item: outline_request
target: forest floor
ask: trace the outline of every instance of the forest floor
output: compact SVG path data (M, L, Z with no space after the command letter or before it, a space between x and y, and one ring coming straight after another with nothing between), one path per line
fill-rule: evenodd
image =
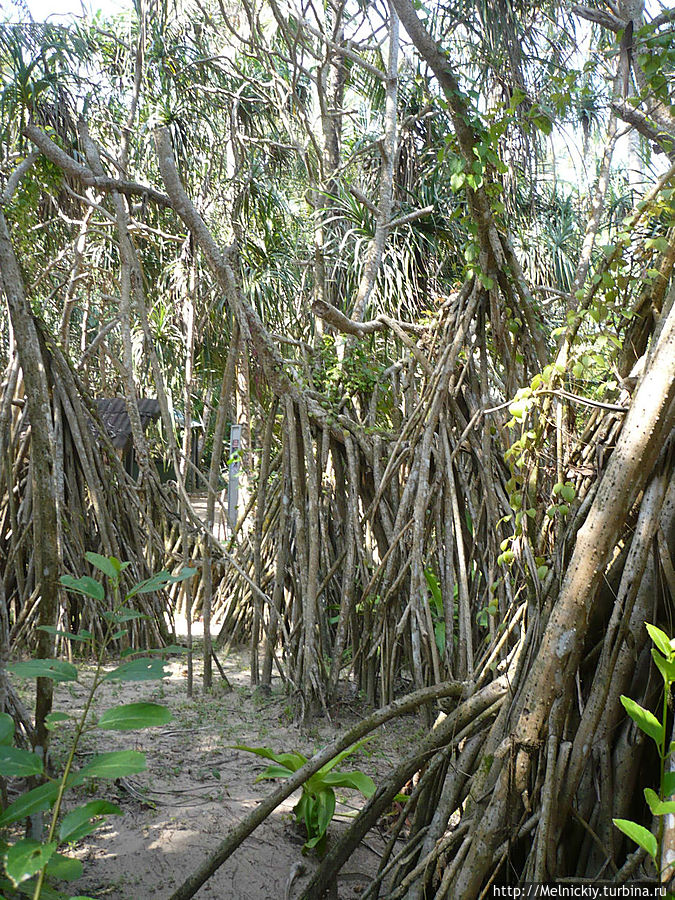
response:
M114 783L99 782L94 795L120 805L123 816L110 816L105 825L76 845L72 851L84 862L84 877L68 887L71 893L109 900L164 900L218 846L228 831L276 787L273 781L254 782L267 763L259 757L232 748L233 743L269 747L275 751L296 750L309 756L367 713L361 698L346 690L346 699L333 710L331 722L322 717L304 731L293 724L292 701L277 678L268 697L250 686L247 651L237 650L219 657L233 689L228 692L216 669L214 694L205 697L201 692L201 663L197 644L195 656L195 694L191 700L186 695L187 671L185 657L171 657L164 682L106 683L97 696L94 711L100 713L114 705L144 700L165 704L174 714L170 725L138 732L91 731L83 737L76 760L81 766L92 753L133 748L147 753L147 772ZM297 896L318 864L314 854L302 855L303 834L291 813L300 792L295 793L270 816L195 895L216 900L282 900ZM358 768L378 781L388 775L421 733L420 718L413 716L397 719L377 731L373 739L341 765L344 770ZM341 874L338 883L340 900L359 897L379 863L387 834L384 828L369 835ZM72 712L82 708L90 677L85 672L77 683L56 684L54 710ZM337 812L328 835L338 835L365 801L355 791L338 789ZM66 753L65 734L56 734L52 752L58 766ZM287 894L289 875L301 862L305 870ZM93 798L72 793L66 809Z

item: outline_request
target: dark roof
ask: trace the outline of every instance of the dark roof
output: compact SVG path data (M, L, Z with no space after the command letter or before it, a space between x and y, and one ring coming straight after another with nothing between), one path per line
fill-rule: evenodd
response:
M119 449L128 448L131 444L131 426L125 400L122 398L96 399L98 412L114 446ZM138 399L138 406L142 426L145 431L150 421L158 421L160 414L159 402L155 399Z

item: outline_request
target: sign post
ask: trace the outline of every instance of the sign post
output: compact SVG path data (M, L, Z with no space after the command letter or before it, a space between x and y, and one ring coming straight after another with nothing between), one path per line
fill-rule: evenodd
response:
M241 438L242 426L239 424L232 424L230 431L230 440L228 470L228 494L227 517L229 530L231 534L236 527L238 507L239 479L241 444Z

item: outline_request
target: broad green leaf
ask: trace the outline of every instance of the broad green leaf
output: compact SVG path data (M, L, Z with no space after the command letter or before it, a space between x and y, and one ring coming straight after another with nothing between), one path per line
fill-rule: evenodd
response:
M126 629L121 629L111 635L111 640L116 640L124 636L128 633Z
M47 864L47 874L56 879L62 881L73 881L79 879L83 873L83 863L78 859L69 857L59 853L54 853Z
M646 628L652 641L661 653L668 659L672 652L670 640L666 634L660 629L653 625L645 623L646 624Z
M65 721L69 721L71 717L64 713L58 712L54 712L46 715L45 722L46 726L49 731L55 730L59 724Z
M124 751L115 751L97 755L76 774L76 780L79 785L86 778L114 779L141 772L146 769L146 761L145 754L138 751L126 750Z
M336 787L346 787L355 789L362 793L365 797L370 798L376 790L376 786L372 778L359 771L349 772L350 773L332 772L325 775L323 779L323 783Z
M106 557L102 557L98 554L86 552L84 557L95 566L108 574L109 573L94 561L93 557L95 557L99 560L103 560L110 565L117 576L128 567L132 564L128 561L122 562L114 556Z
M116 624L120 624L134 620L144 620L149 619L147 615L138 611L124 607L120 607L119 609L112 611L107 611L102 614L107 620Z
M642 826L629 820L615 818L612 820L616 827L646 851L656 861L657 849L657 842L656 838L652 833Z
M139 594L147 593L163 589L169 583L170 573L164 570L133 586L126 595L127 600Z
M32 839L22 839L9 848L5 856L5 869L8 876L15 886L26 880L43 868L55 851L57 846L56 841L45 845Z
M260 747L256 748L245 745L233 745L233 749L243 750L278 763L294 772L300 768L307 762L307 758L297 752L285 753L274 753L271 749L264 747Z
M89 576L83 576L77 579L69 575L65 575L60 578L60 582L68 591L79 593L100 601L104 599L105 592L102 584Z
M0 827L19 821L36 812L45 810L50 807L56 798L59 788L59 784L54 782L47 782L23 794L6 809L0 816Z
M30 678L45 677L57 682L76 681L78 677L77 669L70 663L56 659L34 659L22 662L18 662L7 666L8 671L22 678Z
M653 815L665 815L675 813L675 801L662 801L656 793L656 792L649 788L644 789L644 795L647 802Z
M55 628L54 626L37 626L37 629L56 636L66 637L70 640L78 642L86 642L90 638L81 634L76 634Z
M169 585L177 583L193 576L198 571L194 568L185 567L176 575L171 575L168 571L164 570L137 584L127 593L126 598L129 599L138 594L149 593L163 589Z
M163 678L165 674L164 668L166 663L160 659L153 659L144 657L123 663L111 672L107 673L103 680L108 681L124 681L131 682L153 680L158 680Z
M305 822L305 817L308 803L310 802L310 798L307 792L303 790L300 799L294 808L293 811L296 817L296 822L299 824Z
M532 116L532 121L536 128L541 131L547 136L551 134L552 128L552 121L547 115L543 114Z
M439 616L443 616L443 604L442 595L438 579L432 569L424 568L424 574L432 599L436 614Z
M663 729L661 724L651 712L646 710L630 698L621 695L620 699L626 711L640 729L654 740L659 747L663 737Z
M308 837L313 837L316 833L316 824L317 820L316 799L309 794L304 792L302 793L306 795L306 803L304 807L304 816L305 826Z
M575 498L576 494L574 486L571 484L564 484L561 490L561 495L564 500L568 503L572 502Z
M6 776L25 777L42 774L44 770L42 759L35 753L10 746L0 746L0 775Z
M322 776L326 773L330 771L344 759L357 751L362 746L374 738L372 735L371 736L364 738L340 753L320 769L317 774Z
M325 836L325 832L320 834L316 835L308 840L303 846L303 850L313 849L315 847L322 841L323 841Z
M445 651L446 641L446 623L444 622L436 622L434 625L434 634L436 645L440 654L443 655Z
M308 841L303 845L303 850L311 849L323 841L327 827L333 817L335 806L335 795L331 789L322 791L313 799L309 796L305 811L305 825L308 837Z
M287 778L294 774L294 771L284 766L277 765L273 765L268 767L256 778L256 782L267 779L282 778Z
M86 552L85 557L91 564L110 578L113 579L117 579L120 571L119 567L119 563L116 559L117 566L108 558L97 553L91 552Z
M13 739L15 727L13 718L9 714L2 712L4 713L0 713L0 745L11 745Z
M655 664L661 673L665 683L667 686L675 681L675 662L664 658L660 652L656 649L652 647L651 654Z
M670 798L675 792L675 771L669 771L664 773L662 781L662 793L665 798Z
M109 730L133 730L162 725L166 724L172 720L172 713L164 706L152 703L139 702L125 705L110 709L103 713L97 724L98 728Z
M336 800L334 791L330 789L319 793L316 800L316 813L318 830L320 835L324 835L335 813Z
M98 826L91 821L97 817L107 815L121 815L122 811L118 806L105 800L94 800L72 811L66 815L61 823L59 831L59 838L61 842L75 842L88 834Z

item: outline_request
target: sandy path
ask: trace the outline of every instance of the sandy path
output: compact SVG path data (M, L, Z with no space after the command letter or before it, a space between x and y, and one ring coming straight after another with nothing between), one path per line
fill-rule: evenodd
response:
M355 720L355 711L363 709L358 702L341 708L333 725L322 718L305 734L292 724L291 704L280 685L274 685L270 698L254 692L248 683L246 654L234 653L223 664L234 691L226 694L219 683L215 696L186 699L185 660L176 657L167 664L171 675L161 685L157 682L105 685L95 706L98 713L115 704L149 700L167 705L175 715L171 725L141 732L91 732L84 738L77 761L84 762L91 752L138 748L147 754L148 771L126 780L131 793L121 784L101 783L95 795L113 801L122 807L124 816L110 818L105 826L73 848L84 863L85 877L69 887L71 894L85 894L107 900L142 900L166 897L219 843L229 828L273 788L270 782L254 783L266 763L260 758L230 748L235 743L270 746L275 750L298 750L308 756ZM302 857L301 848L305 838L293 822L291 811L299 795L295 794L273 814L195 896L229 900L283 900L289 873L297 862L305 863L306 874L295 882L294 897L317 863L312 855ZM360 768L377 780L389 773L419 727L419 720L408 717L381 733L343 768ZM378 863L383 840L372 834L345 868L339 889L340 900L358 897ZM331 827L335 834L349 821L345 817L364 802L354 791L338 790L338 814ZM79 684L60 684L54 709L74 709L81 704L86 688ZM72 797L73 804L91 797ZM194 684L200 685L198 664Z

